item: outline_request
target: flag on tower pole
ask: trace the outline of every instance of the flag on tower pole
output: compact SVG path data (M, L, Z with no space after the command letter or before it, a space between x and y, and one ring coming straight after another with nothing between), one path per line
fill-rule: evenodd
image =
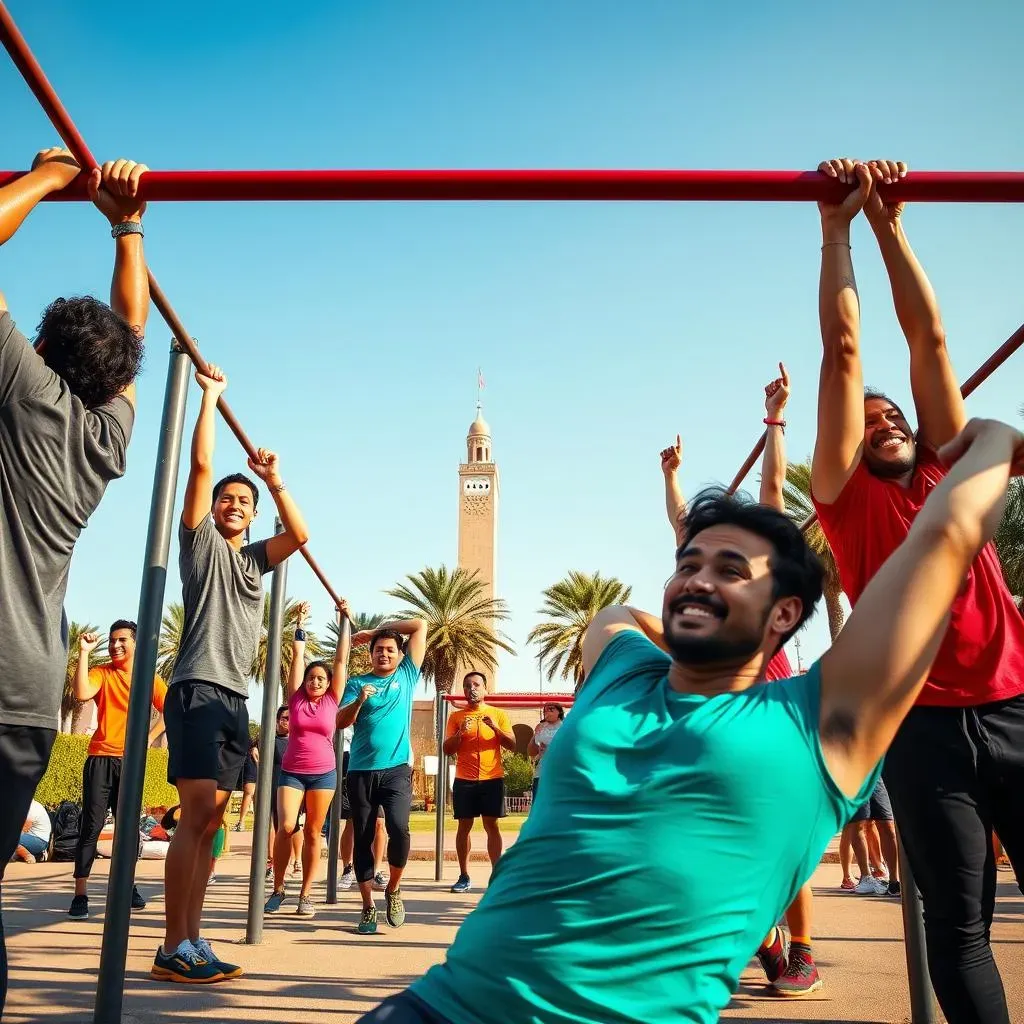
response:
M483 390L485 387L485 380L482 372L482 368L478 368L478 390Z

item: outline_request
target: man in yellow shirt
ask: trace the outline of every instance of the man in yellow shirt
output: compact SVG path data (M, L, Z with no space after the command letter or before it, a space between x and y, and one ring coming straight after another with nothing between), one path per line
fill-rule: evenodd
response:
M463 679L463 691L469 707L454 712L449 718L443 748L447 756L456 755L456 776L453 788L453 812L457 822L456 849L460 865L460 877L450 891L457 893L468 892L471 887L468 864L471 847L471 833L475 819L480 816L487 838L487 847L492 869L502 854L503 845L497 819L505 816L504 770L501 755L503 748L515 751L516 741L507 713L483 702L487 689L487 680L483 673L472 670Z
M111 625L108 637L109 664L89 667L90 654L99 644L100 636L94 633L83 633L79 640L79 654L73 686L74 696L79 701L95 700L97 704L97 726L90 743L83 773L83 809L75 858L75 893L68 915L75 920L88 918L87 886L97 849L97 841L104 825L108 809L116 815L125 742L126 724L136 641L136 622L121 618ZM163 730L162 716L167 688L163 679L155 675L151 705L162 715L150 728L149 745ZM135 909L145 909L146 903L137 887L133 887L131 907Z

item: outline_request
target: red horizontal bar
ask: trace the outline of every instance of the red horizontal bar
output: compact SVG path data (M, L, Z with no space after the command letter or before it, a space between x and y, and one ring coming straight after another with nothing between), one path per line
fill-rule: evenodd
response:
M142 193L148 200L171 201L480 200L559 201L792 201L839 200L850 188L814 171L642 170L580 170L220 170L152 171L143 178ZM883 197L918 202L1024 202L1024 172L941 172L915 171L897 184L879 187ZM84 174L61 192L49 195L50 200L87 200ZM0 187L21 172L0 172Z
M574 695L530 694L497 694L489 694L484 698L485 702L497 705L503 704L516 705L531 705L556 704L568 706L574 703ZM447 703L465 703L466 699L463 695L447 694L444 698Z

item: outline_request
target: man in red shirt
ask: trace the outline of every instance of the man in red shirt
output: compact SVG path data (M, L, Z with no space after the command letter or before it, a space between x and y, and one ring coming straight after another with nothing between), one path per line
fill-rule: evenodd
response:
M967 423L964 405L945 345L945 334L933 291L908 242L900 220L903 204L884 204L874 189L877 182L893 183L907 175L905 163L834 160L821 164L820 172L855 187L841 204L819 204L823 236L819 307L823 345L812 490L819 519L834 553L844 588L852 604L857 602L871 578L904 540L926 497L947 474L935 451L954 438ZM994 546L987 544L974 560L950 612L949 625L917 702L899 729L886 760L885 775L904 845L924 900L930 975L949 1024L1009 1024L1005 996L989 943L995 892L995 866L990 837L995 827L1020 879L1024 879L1024 621L1007 589ZM875 235L890 280L896 314L909 346L911 389L920 428L915 435L900 407L883 393L864 389L859 344L859 306L849 241L851 221L862 209Z

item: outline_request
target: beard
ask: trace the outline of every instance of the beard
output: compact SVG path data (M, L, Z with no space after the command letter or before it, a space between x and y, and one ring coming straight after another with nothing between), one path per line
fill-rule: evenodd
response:
M914 470L916 462L916 450L912 439L907 441L899 458L895 459L882 459L877 456L872 448L865 446L865 458L869 469L873 476L882 479L897 479Z
M677 610L680 603L700 605L714 611L719 607L711 602L690 597L684 602L674 602L663 622L665 642L674 660L680 664L690 666L745 663L758 651L764 641L764 631L771 608L766 610L759 628L752 626L748 629L722 627L715 636L698 636L675 628L670 624L673 612Z

